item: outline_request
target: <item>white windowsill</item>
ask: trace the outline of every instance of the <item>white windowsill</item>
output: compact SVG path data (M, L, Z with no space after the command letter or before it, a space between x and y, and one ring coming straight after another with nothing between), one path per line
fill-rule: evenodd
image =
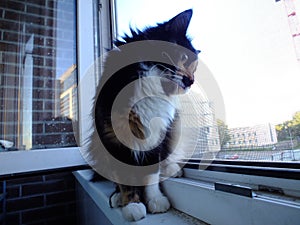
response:
M5 175L9 175L21 173L25 173L39 171L57 169L87 165L81 154L78 147L73 147L71 148L49 149L32 150L28 150L5 152L0 152L0 160L1 164L0 169L0 176Z
M108 198L114 189L113 183L107 181L103 181L94 183L89 182L90 176L90 171L77 171L74 174L78 181L95 202L101 210L112 223L117 225L130 224L146 225L147 224L170 224L174 225L205 224L203 221L215 225L231 225L235 224L244 225L258 225L265 224L280 225L284 224L289 225L294 225L299 223L300 219L300 199L296 197L280 196L274 194L270 194L255 192L252 198L230 193L215 190L213 181L202 181L198 179L184 178L170 178L162 183L163 188L174 208L180 211L171 210L167 213L154 215L148 214L146 218L138 222L130 223L124 220L119 209L110 209L108 202ZM299 180L293 183L299 187ZM193 217L187 216L192 215Z
M93 200L99 208L109 220L112 224L117 225L142 225L157 224L161 224L170 225L168 224L177 225L204 225L206 224L196 219L185 214L172 209L166 213L158 214L147 214L146 218L136 222L129 222L124 219L121 212L120 208L111 209L109 205L109 198L110 194L114 191L114 186L112 182L108 181L104 181L90 182L91 174L90 170L75 171L74 174L77 180L83 188Z
M263 224L282 225L294 225L299 223L300 219L300 198L253 191L253 196L252 198L226 192L215 190L214 185L214 172L210 174L210 170L202 172L207 175L211 174L210 181L206 178L201 181L200 171L194 170L189 171L185 169L185 175L192 171L195 175L198 173L197 179L192 178L168 179L163 184L164 189L168 190L167 194L173 206L174 207L179 210L202 220L210 224L217 225L232 225L236 224L243 225L259 225ZM281 179L281 181L287 183L291 182L299 188L300 181L288 180ZM230 184L239 184L238 180L231 180ZM234 177L238 177L242 180L243 176L237 173ZM228 174L222 173L224 180ZM264 181L268 180L269 178L265 176ZM251 179L248 178L251 184ZM187 193L185 194L178 194L180 193Z

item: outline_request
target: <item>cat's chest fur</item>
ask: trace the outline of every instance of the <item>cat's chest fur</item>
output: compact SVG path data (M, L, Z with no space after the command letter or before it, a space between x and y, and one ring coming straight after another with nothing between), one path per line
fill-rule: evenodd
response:
M138 129L141 133L133 138L131 147L136 150L143 151L147 151L156 147L161 143L174 119L176 114L178 102L177 101L177 97L173 95L167 95L165 94L161 84L161 76L162 72L159 68L148 67L143 64L143 72L139 79L135 80L131 85L132 95L128 96L128 107L131 115L134 115L133 118L129 118L132 133ZM126 137L128 141L131 138Z

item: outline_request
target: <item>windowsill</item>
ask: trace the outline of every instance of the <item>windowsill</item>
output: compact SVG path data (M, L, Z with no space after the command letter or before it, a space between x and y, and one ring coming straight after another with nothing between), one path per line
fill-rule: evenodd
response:
M239 174L232 174L224 172L218 172L193 170L185 169L184 172L186 177L178 179L168 179L163 183L163 187L168 190L167 194L174 207L179 210L214 225L234 224L245 225L258 225L262 224L283 225L281 224L291 225L298 224L300 220L300 197L290 197L283 194L279 195L275 193L258 191L250 187L249 184L253 184L253 181L263 184L275 184L275 189L277 182L288 184L284 185L289 188L292 184L299 188L300 181L296 180L278 179L266 177L261 177L257 181L255 177L247 176ZM252 197L246 196L228 191L215 190L215 182L231 184L237 186L243 186L252 189ZM241 181L245 181L249 181L241 185ZM185 195L179 193L189 193Z
M85 161L81 155L80 151L78 147L69 147L71 148L49 149L27 150L7 152L0 152L1 163L0 174L0 178L4 178L18 175L19 174L24 174L33 173L39 171L48 171L62 169L70 167L74 168L87 165Z
M124 219L120 208L116 208L112 209L109 205L109 198L110 194L114 191L114 185L111 181L106 181L90 182L91 174L91 170L83 170L74 172L74 176L83 188L93 200L99 208L112 224L117 225L132 224L139 225L160 224L170 225L168 224L177 225L205 225L205 223L190 216L184 213L178 211L174 209L169 210L167 213L157 214L147 214L146 218L136 222L129 222Z
M172 209L166 213L153 215L148 214L146 218L140 221L134 223L130 223L124 220L120 209L111 209L108 203L108 199L114 188L113 183L108 181L94 182L96 183L89 182L91 174L88 170L75 172L74 174L78 181L108 219L114 224L120 225L127 224L136 224L140 225L153 224L191 225L202 224L207 224L222 225L226 224L255 225L265 224L280 225L284 224L289 225L299 224L300 218L300 197L290 197L283 195L279 198L279 196L273 193L256 192L253 188L252 197L215 189L214 173L211 174L210 180L201 180L201 175L200 171L192 170L198 177L171 178L164 181L162 186L172 205L176 210ZM298 187L300 181L291 180L292 183ZM240 183L233 179L231 183L237 185ZM224 181L228 174L222 172ZM189 170L185 170L186 175L191 175ZM244 176L236 174L241 180ZM203 171L208 174L211 171ZM270 179L265 176L264 180ZM249 182L252 178L247 178ZM285 178L285 182L289 182Z

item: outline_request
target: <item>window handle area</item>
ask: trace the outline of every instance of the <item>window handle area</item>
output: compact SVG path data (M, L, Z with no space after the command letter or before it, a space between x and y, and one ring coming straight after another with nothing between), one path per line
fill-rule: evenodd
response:
M244 186L233 184L229 184L217 182L213 185L215 186L215 190L229 193L234 194L240 195L246 197L253 198L254 196L254 194L252 188Z

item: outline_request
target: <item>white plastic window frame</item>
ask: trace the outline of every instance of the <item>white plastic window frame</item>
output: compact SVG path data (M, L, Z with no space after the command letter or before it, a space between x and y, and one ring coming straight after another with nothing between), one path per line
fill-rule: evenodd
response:
M284 186L288 189L295 191L299 185L299 180L287 180L268 177L246 176L239 174L232 174L224 172L199 171L191 170L189 171L185 170L186 174L186 178L172 178L164 181L162 186L170 200L173 207L180 211L199 219L209 224L221 225L228 224L253 225L267 224L278 225L286 224L289 225L298 224L300 217L300 208L299 201L293 197L283 196L280 194L273 193L256 192L254 187L258 183L265 183L281 187ZM253 188L254 192L252 197L246 197L238 194L217 190L213 187L217 181L235 185L243 184L241 186ZM289 192L288 194L297 194Z
M40 150L5 152L0 153L0 177L15 176L19 174L23 174L35 172L46 171L68 168L74 168L87 165L80 152L78 147L56 148ZM107 0L77 0L77 52L78 74L79 86L84 75L95 59L95 32L94 28L95 18L94 19L95 11L105 7L105 13L102 13L101 23L106 24L105 33L108 30L112 30L111 15L112 15L114 6L113 1ZM82 117L88 113L88 108L85 108L84 99L85 95L92 95L94 90L92 83L95 88L95 81L89 84L88 88L80 87L84 91L79 91L79 126L81 131L77 141L81 142L83 129L86 129L86 125L82 121ZM103 37L98 44L101 45L105 42L110 44L112 39L111 32L107 35L103 33ZM99 8L94 9L98 4ZM80 142L76 144L80 146Z

